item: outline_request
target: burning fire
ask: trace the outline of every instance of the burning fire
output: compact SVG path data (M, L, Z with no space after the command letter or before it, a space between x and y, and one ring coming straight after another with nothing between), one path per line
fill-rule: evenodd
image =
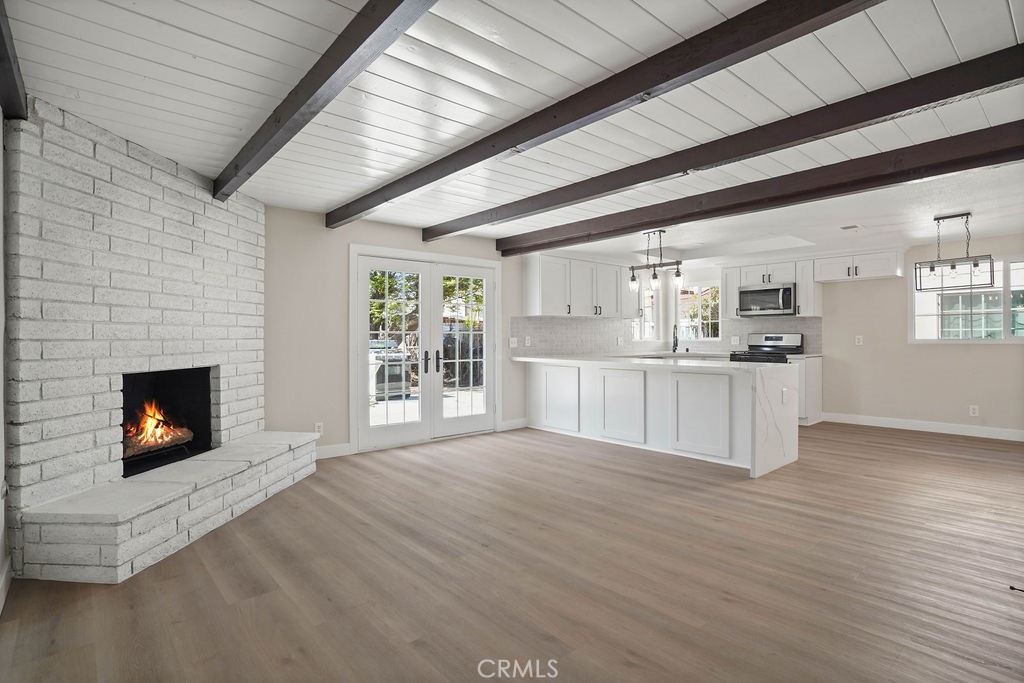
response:
M194 434L187 428L174 426L165 416L155 400L144 401L144 409L138 413L138 421L133 424L125 424L125 440L124 457L128 457L149 451L191 441Z

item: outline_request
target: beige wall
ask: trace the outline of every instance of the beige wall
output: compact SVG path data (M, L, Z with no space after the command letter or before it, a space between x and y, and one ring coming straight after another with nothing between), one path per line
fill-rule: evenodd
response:
M350 443L353 437L348 423L349 361L349 281L350 245L355 244L423 251L443 260L445 255L490 259L501 262L502 349L505 345L509 317L522 314L521 258L501 259L494 249L494 241L469 237L455 237L430 243L421 242L419 230L364 220L333 230L324 229L324 214L269 207L266 213L267 246L265 283L265 357L266 429L311 431L315 422L325 423L321 446ZM498 423L525 418L525 373L520 364L510 363L505 352L502 365L502 414L498 416Z
M982 427L1024 430L1024 344L924 344L908 342L908 309L914 262L934 258L934 245L913 248L906 253L905 278L824 284L823 329L824 377L824 412L971 425ZM971 241L972 254L992 253L996 258L1024 255L1024 235ZM964 242L943 244L943 256L964 254ZM968 404L980 405L980 418L968 417ZM855 346L854 336L864 335L864 346Z

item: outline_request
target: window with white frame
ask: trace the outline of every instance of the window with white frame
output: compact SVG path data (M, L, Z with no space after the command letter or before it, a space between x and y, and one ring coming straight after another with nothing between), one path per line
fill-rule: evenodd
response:
M678 291L677 308L678 333L681 340L720 339L720 286L716 283L712 284L691 285L681 286Z
M912 339L916 341L950 341L961 342L985 340L1005 340L1024 339L1024 258L1016 259L996 260L993 286L954 290L912 291L913 314ZM966 278L972 277L968 272L959 277ZM950 285L961 285L959 281Z

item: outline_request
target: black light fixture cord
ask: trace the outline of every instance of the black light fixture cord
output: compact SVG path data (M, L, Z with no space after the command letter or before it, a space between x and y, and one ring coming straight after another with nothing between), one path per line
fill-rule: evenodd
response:
M966 239L965 256L968 257L970 256L969 252L970 248L971 233L969 228L970 214L967 214L964 218L966 235Z

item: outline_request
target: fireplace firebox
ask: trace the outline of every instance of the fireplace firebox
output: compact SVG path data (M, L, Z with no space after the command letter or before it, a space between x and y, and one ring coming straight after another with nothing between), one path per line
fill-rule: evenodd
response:
M210 383L211 367L189 369L123 374L123 453L124 477L128 477L211 450L211 392Z

